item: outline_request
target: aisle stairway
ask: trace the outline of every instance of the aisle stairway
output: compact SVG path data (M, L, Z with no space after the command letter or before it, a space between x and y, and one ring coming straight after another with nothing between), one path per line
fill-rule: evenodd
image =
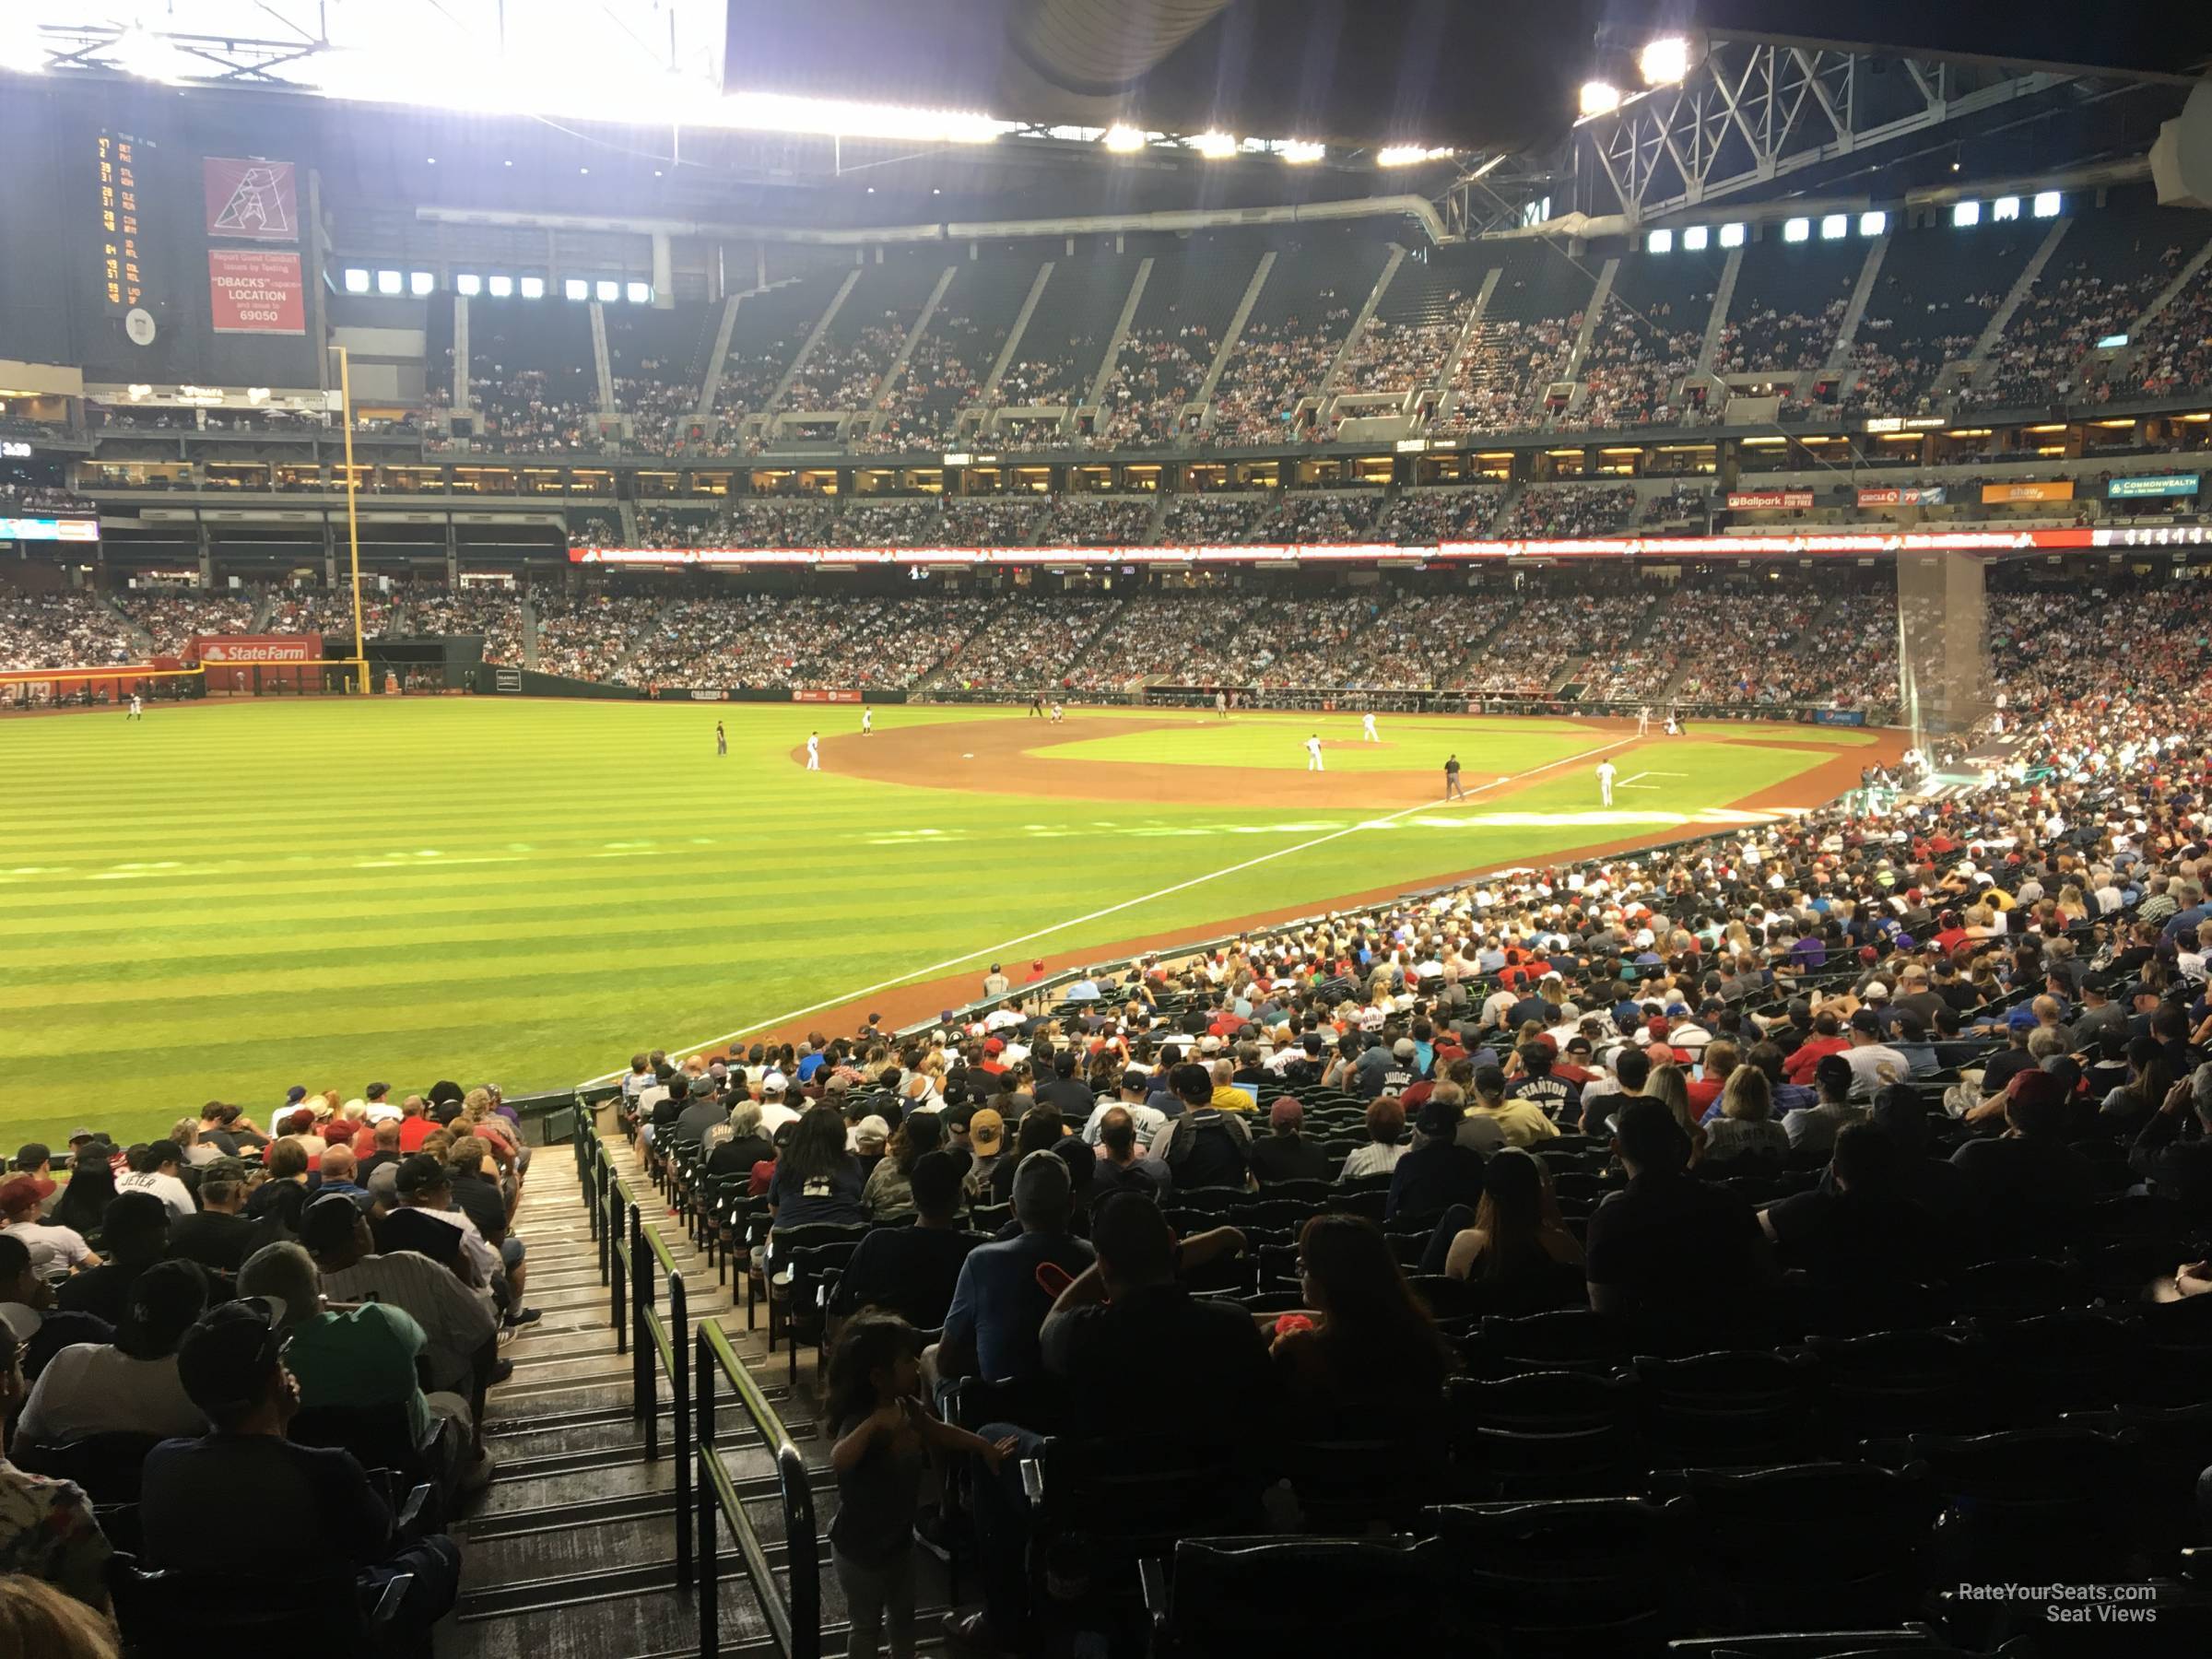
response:
M512 1379L493 1391L487 1415L487 1443L500 1465L491 1490L456 1531L465 1555L461 1606L439 1630L439 1659L668 1659L699 1652L696 1599L677 1587L676 1460L672 1453L668 1380L655 1365L658 1459L647 1461L643 1426L632 1418L632 1358L619 1351L571 1147L559 1145L536 1148L515 1226L530 1249L527 1301L544 1315L501 1350L515 1363ZM763 1334L746 1331L743 1279L732 1269L727 1286L661 1202L621 1135L609 1129L606 1144L616 1172L637 1198L645 1226L655 1229L682 1273L692 1322L718 1318L813 1471L818 1527L825 1530L837 1507L827 1452L814 1422L812 1350L802 1352L796 1394L787 1385L784 1352L769 1360ZM717 1399L718 1439L730 1477L782 1579L785 1554L774 1459L733 1399ZM721 1652L768 1654L779 1651L725 1526L718 1542ZM842 1602L821 1543L822 1653L845 1652ZM922 1630L933 1633L945 1602L942 1577L926 1553L921 1557ZM670 1332L677 1353L692 1363L690 1331Z

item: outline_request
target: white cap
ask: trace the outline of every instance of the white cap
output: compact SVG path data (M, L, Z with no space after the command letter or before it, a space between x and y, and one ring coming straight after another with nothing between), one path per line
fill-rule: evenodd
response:
M763 1092L771 1094L782 1094L788 1088L788 1078L781 1071L770 1071L762 1082Z

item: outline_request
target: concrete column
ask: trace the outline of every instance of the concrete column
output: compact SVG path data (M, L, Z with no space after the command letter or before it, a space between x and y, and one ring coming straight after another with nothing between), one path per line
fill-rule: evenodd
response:
M668 310L674 308L671 241L665 230L655 230L651 237L652 279L654 292L653 304L655 309Z

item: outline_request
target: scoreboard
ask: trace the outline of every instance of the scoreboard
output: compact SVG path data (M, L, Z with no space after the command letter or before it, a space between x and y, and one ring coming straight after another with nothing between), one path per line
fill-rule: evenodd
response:
M96 135L96 194L99 259L98 278L104 305L112 314L124 314L144 304L148 282L140 203L141 142L130 135L101 129Z

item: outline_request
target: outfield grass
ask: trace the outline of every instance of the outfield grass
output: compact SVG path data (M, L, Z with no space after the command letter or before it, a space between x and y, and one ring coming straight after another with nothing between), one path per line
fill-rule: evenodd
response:
M293 1082L355 1094L372 1078L416 1089L441 1077L500 1082L512 1092L561 1086L616 1066L641 1041L683 1048L927 972L982 971L989 952L1064 964L1086 947L1618 840L1754 794L1826 756L1771 746L1786 728L1747 728L1765 745L1687 740L1671 751L1691 775L1620 796L1627 821L1594 819L1594 784L1580 765L1453 809L1402 814L1369 829L1358 812L975 794L800 771L790 757L808 729L851 730L858 711L816 708L381 699L157 709L140 724L107 714L0 721L0 749L16 806L0 874L0 1145L57 1134L84 1119L138 1136L213 1097L265 1111ZM1389 719L1384 731L1472 757L1559 738L1535 723ZM885 708L878 728L1022 719L1019 711ZM732 754L717 760L711 735L717 715L729 724Z

